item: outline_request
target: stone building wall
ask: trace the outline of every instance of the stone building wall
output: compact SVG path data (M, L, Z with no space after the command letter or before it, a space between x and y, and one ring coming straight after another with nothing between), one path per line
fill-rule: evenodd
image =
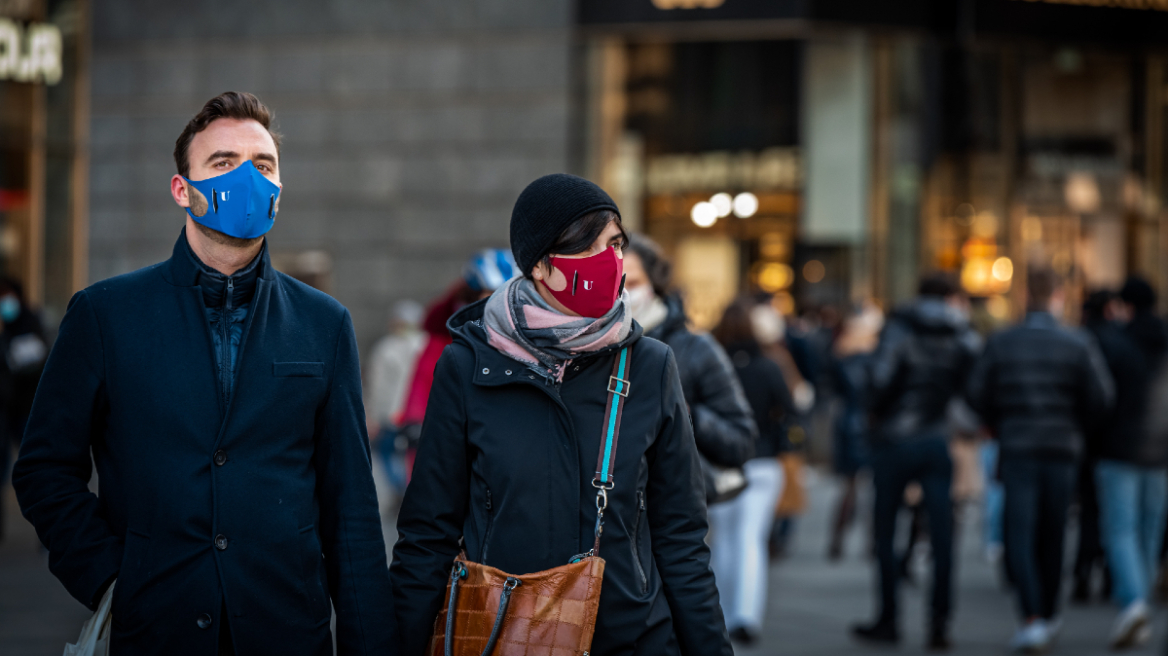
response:
M352 311L361 349L366 352L383 330L390 305L400 298L429 299L454 281L465 259L478 248L506 245L511 205L525 184L541 174L568 169L572 65L571 0L286 0L259 2L196 0L179 4L136 0L93 3L90 277L92 282L167 258L185 216L168 195L174 142L184 125L206 100L224 90L249 90L260 96L274 111L284 139L281 165L285 196L269 245L278 261L332 262L323 286Z

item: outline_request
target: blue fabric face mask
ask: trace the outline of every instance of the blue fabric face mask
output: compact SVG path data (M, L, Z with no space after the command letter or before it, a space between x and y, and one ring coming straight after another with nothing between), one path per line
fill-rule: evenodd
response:
M190 207L186 208L188 213L196 222L232 237L247 239L263 236L273 227L281 188L258 171L249 159L244 164L229 172L209 179L194 181L184 178L190 185Z
M19 300L11 293L0 298L0 319L7 323L11 323L19 317L21 308Z

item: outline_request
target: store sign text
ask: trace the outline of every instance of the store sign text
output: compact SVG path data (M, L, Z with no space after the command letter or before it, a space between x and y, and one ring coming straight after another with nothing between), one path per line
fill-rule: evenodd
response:
M703 8L710 9L718 7L724 4L725 0L652 0L652 3L656 8L664 10L681 9L692 9Z
M1049 4L1058 4L1075 5L1143 10L1168 11L1168 0L1023 0L1027 2L1037 2Z
M19 82L34 82L41 81L50 85L56 84L62 78L62 39L60 31L54 24L30 24L26 28L11 20L0 17L0 80L10 79Z
M649 160L646 175L647 190L652 194L662 194L703 190L740 190L747 189L762 190L773 189L796 190L802 185L802 165L797 148L772 148L759 152L733 152L719 151L696 154L658 156Z

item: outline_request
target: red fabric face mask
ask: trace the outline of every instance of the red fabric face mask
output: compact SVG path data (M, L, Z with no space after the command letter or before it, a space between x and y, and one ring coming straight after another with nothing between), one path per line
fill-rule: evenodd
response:
M547 288L553 297L567 308L583 317L600 318L613 308L623 288L623 260L618 256L613 246L595 255L583 258L551 257L552 266L561 271L567 279L567 285L561 292Z

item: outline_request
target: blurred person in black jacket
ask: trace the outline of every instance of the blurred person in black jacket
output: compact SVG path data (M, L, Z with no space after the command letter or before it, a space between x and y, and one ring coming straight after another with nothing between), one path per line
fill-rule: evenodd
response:
M743 297L728 306L713 334L730 354L737 376L742 382L759 434L754 457L743 466L748 483L745 491L733 500L712 506L709 511L712 530L713 567L722 596L724 612L733 637L746 644L755 642L762 627L767 591L768 537L771 531L775 507L783 491L785 473L778 457L792 448L787 436L792 409L791 395L778 365L763 353L755 334L751 313L756 303Z
M991 336L970 380L968 399L1001 444L1000 476L1005 490L1004 525L1005 550L1009 570L1016 587L1023 623L1011 642L1012 649L1030 653L1046 649L1062 627L1058 612L1067 512L1072 500L1078 460L1083 456L1085 435L1094 423L1103 420L1113 401L1115 386L1091 335L1061 327L1055 317L1061 313L1065 297L1052 271L1033 268L1027 275L1027 315L1021 324Z
M677 361L684 396L692 418L695 439L699 453L706 461L720 467L740 467L753 455L757 430L741 384L722 346L709 333L690 331L681 297L672 290L672 267L656 243L641 235L631 235L624 263L626 282L633 317L643 328L646 336L663 342L671 348ZM714 501L713 480L707 475L707 503Z
M48 351L42 323L36 313L27 305L20 282L10 278L1 278L0 283L0 351L4 356L0 361L0 491L6 483L13 449L18 449L24 433L24 429ZM4 537L5 525L4 504L0 502L0 540Z
M875 305L867 304L847 318L833 346L831 367L834 388L841 398L842 409L835 421L833 436L833 471L844 481L844 489L836 508L829 544L828 559L835 561L843 557L843 544L846 533L854 518L859 474L868 465L869 417L867 401L868 383L872 354L875 349L884 320L883 313Z
M875 489L873 529L880 576L880 612L875 623L853 627L853 636L870 642L891 643L899 642L898 607L899 562L894 548L897 516L909 482L918 481L924 494L933 556L933 579L928 648L940 650L950 648L949 627L952 599L953 518L950 498L953 470L947 439L948 431L947 412L950 402L964 390L980 341L955 303L958 289L948 277L936 273L921 280L918 300L895 311L885 325L871 367L870 399L874 422L870 459Z
M1100 446L1110 429L1105 425L1097 425L1090 428L1085 436L1084 455L1080 463L1076 485L1079 529L1077 535L1078 541L1073 569L1074 583L1071 597L1074 602L1085 603L1092 598L1094 573L1097 569L1102 571L1104 599L1110 595L1111 583L1100 535L1098 499L1095 481L1095 466L1098 462ZM1117 294L1109 290L1100 290L1090 294L1084 302L1082 309L1082 327L1093 335L1108 366L1116 386L1117 404L1122 403L1120 399L1126 386L1127 371L1121 362L1134 353L1134 346L1123 333L1123 329L1114 319L1114 307L1118 300Z
M1112 576L1114 600L1121 609L1114 623L1110 639L1112 648L1119 649L1141 645L1151 639L1149 592L1156 576L1168 497L1168 425L1160 419L1168 388L1165 358L1168 353L1168 328L1153 312L1157 296L1147 281L1134 277L1127 280L1118 297L1105 306L1108 318L1127 324L1108 323L1096 333L1116 384L1116 406L1100 435L1094 479L1098 495L1100 534Z

